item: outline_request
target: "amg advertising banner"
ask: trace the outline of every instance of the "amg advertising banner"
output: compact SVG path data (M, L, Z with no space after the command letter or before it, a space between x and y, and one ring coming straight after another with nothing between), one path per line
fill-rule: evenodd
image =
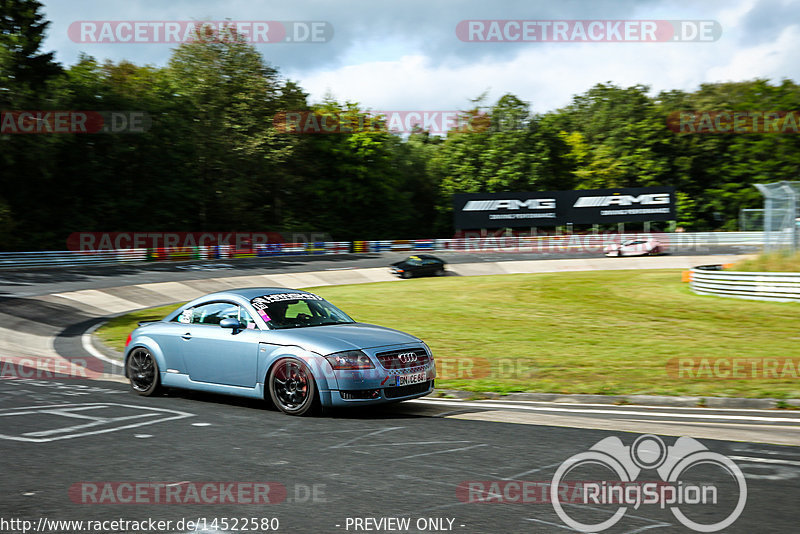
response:
M599 224L625 222L666 221L675 219L675 192L674 187L657 187L537 192L454 194L453 199L455 229L459 230L516 227L558 226L569 223L578 224Z

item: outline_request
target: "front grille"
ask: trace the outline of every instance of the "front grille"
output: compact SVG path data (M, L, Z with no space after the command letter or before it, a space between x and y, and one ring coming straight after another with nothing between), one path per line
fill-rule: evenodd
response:
M405 386L403 386L388 388L384 389L384 394L386 398L398 398L420 393L423 393L428 391L431 385L431 381L424 382Z
M379 353L376 355L382 366L388 370L403 369L407 369L426 365L429 361L429 357L424 348L416 348L414 349L402 349ZM410 361L401 361L403 360L412 360Z

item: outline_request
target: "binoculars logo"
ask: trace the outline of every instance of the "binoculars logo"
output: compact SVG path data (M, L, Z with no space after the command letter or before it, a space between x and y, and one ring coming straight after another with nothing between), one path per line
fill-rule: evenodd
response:
M559 518L567 525L580 532L600 532L610 528L622 519L630 505L637 509L643 504L659 505L661 509L668 507L676 519L685 526L698 532L717 532L731 525L743 511L747 497L747 489L744 475L738 466L726 456L711 451L696 440L688 437L679 437L672 446L667 447L661 438L650 434L639 436L631 446L625 446L618 437L608 437L598 442L587 451L572 456L559 466L554 475L550 488L552 504ZM617 477L614 481L582 482L583 504L619 504L611 517L596 523L584 523L573 518L564 509L559 489L569 474L578 468L596 466L610 470ZM712 484L694 484L681 479L688 470L704 464L721 469L734 479L738 492L738 499L728 515L716 522L702 523L691 519L680 509L689 505L718 505L718 487ZM655 470L661 481L637 481L643 470Z

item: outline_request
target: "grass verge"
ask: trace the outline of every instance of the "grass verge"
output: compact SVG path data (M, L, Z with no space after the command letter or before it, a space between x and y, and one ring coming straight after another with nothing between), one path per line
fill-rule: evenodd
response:
M735 271L756 272L800 272L800 253L793 253L787 250L783 250L762 254L754 258L743 260L735 264L731 269Z
M357 320L399 329L423 338L433 350L441 376L436 385L442 388L505 393L514 391L629 395L636 394L800 398L800 379L793 377L739 380L712 378L694 379L678 378L667 373L667 362L676 358L800 358L800 335L796 327L800 314L797 304L750 301L693 295L680 280L680 271L671 270L609 271L415 279L409 281L315 288L310 290L330 300ZM119 316L97 331L108 345L120 349L136 321L162 317L176 305Z

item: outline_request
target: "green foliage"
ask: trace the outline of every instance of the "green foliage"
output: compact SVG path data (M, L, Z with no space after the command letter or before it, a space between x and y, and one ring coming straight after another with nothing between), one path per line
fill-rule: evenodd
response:
M287 133L275 127L277 113L305 110L363 120L368 112L357 103L327 100L312 106L300 85L285 78L241 37L219 39L212 33L200 34L195 41L178 46L166 67L103 62L86 55L64 70L41 46L48 25L37 0L7 0L0 3L0 110L54 110L145 111L153 121L147 133L87 135L0 135L0 163L8 179L0 181L0 250L62 248L69 233L81 231L145 231L258 230L321 232L342 240L450 236L452 232L452 193L672 185L678 189L678 223L688 230L736 229L739 209L760 207L763 201L752 183L797 179L800 174L800 136L788 134L678 134L666 128L668 114L683 110L800 110L800 87L789 79L774 84L766 80L705 84L694 92L666 91L652 97L647 86L620 87L604 82L573 98L567 107L539 115L531 112L529 103L507 93L490 105L483 94L467 103L460 126L441 137L419 129L404 137L380 129L323 135Z

